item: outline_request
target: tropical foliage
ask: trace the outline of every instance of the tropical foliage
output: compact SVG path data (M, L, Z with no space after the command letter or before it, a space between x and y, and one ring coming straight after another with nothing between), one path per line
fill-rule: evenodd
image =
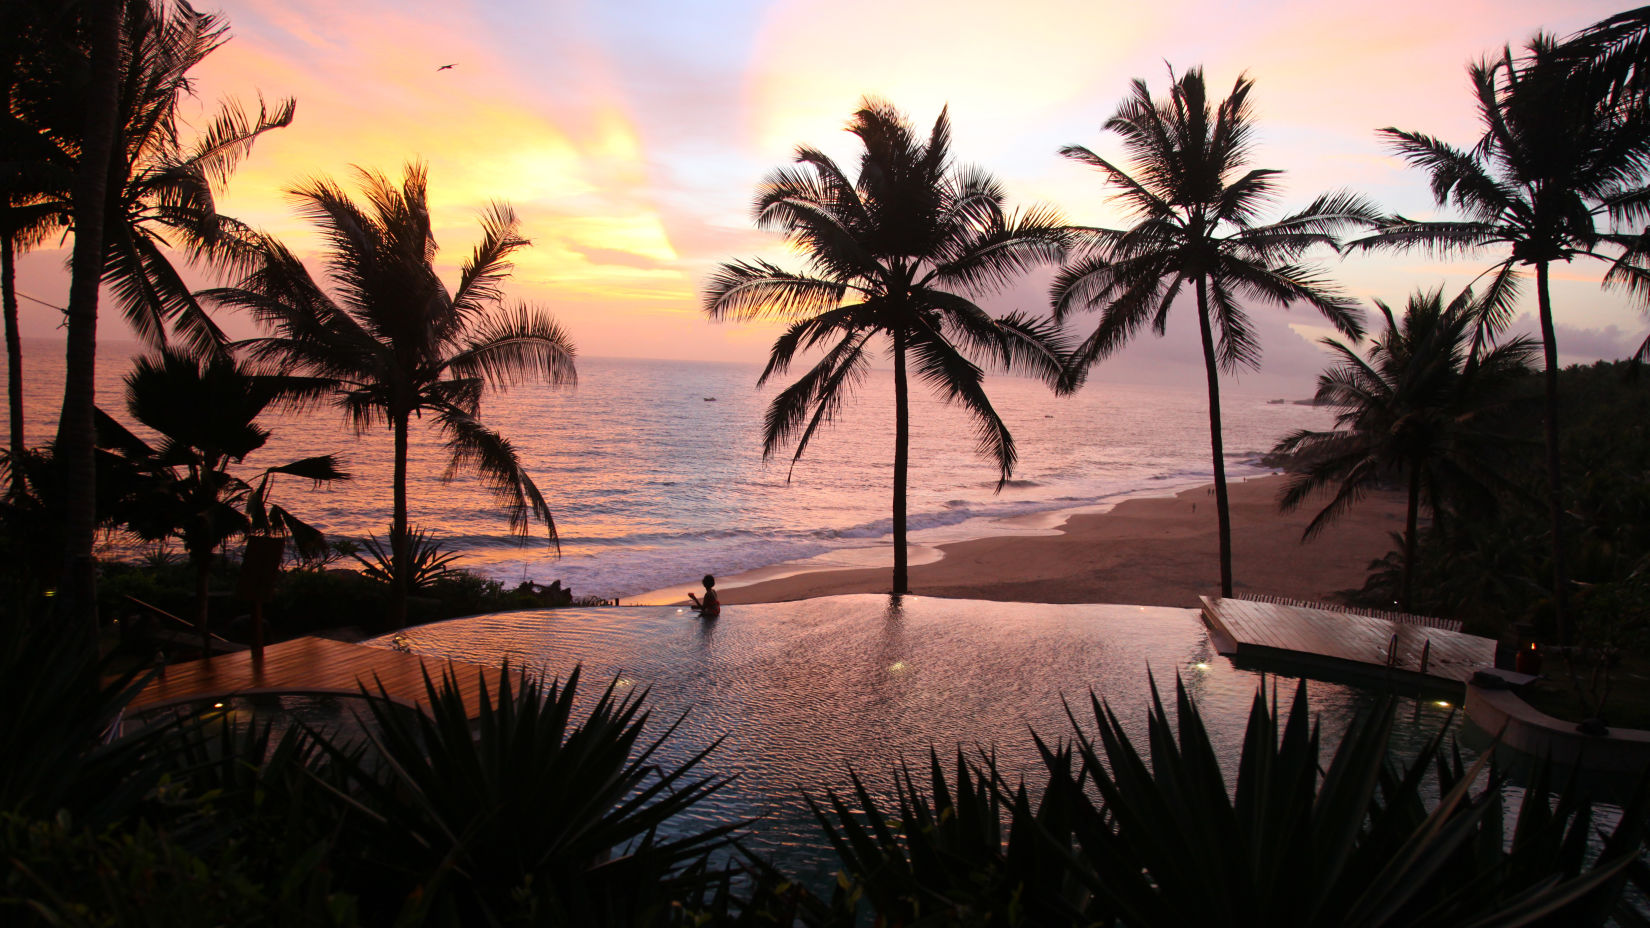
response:
M197 12L186 1L118 0L65 4L23 0L5 7L3 57L6 76L5 166L0 175L0 290L4 290L14 458L22 452L21 364L12 262L15 250L35 244L51 229L74 230L73 276L68 303L65 389L54 452L73 486L93 485L95 348L100 286L107 284L136 333L158 347L171 327L198 352L216 350L224 339L172 262L177 256L213 272L230 269L248 257L249 230L217 212L215 196L260 134L291 122L294 107L290 100L252 115L227 103L192 143L187 143L179 104L193 91L188 72L225 41L226 28L218 17ZM96 515L92 493L64 495L66 609L88 630L95 586L91 552Z
M409 588L413 591L423 591L439 578L448 572L451 565L461 557L459 553L447 550L439 540L418 527L412 527L406 551L410 566ZM369 536L360 544L368 556L355 552L349 555L360 565L365 576L388 585L394 585L396 574L393 550L389 550L374 536Z
M388 424L394 441L392 549L397 578L390 623L403 626L411 580L407 488L408 437L412 418L428 416L446 439L451 455L447 478L466 468L479 473L506 507L511 529L525 538L531 517L543 522L553 544L557 533L548 505L510 442L480 421L483 391L529 381L574 382L574 346L548 313L523 305L502 308L502 283L511 271L510 255L527 244L514 211L497 202L482 215L483 237L462 267L457 287L450 293L437 276L425 168L409 164L400 186L379 173L360 171L366 205L359 205L331 180L316 178L290 191L327 241L330 292L319 285L295 254L273 239L262 239L260 265L234 287L212 290L206 295L220 305L247 311L272 334L245 344L250 356L275 372L303 374L326 387L310 393L310 401L328 395L358 433Z
M1055 279L1052 296L1055 320L1097 307L1100 321L1071 358L1070 382L1080 382L1091 365L1115 353L1147 326L1162 336L1171 307L1188 283L1194 290L1208 391L1212 462L1216 493L1222 596L1232 596L1231 543L1219 394L1219 374L1258 367L1262 351L1243 303L1305 304L1317 310L1340 331L1355 338L1362 332L1355 306L1301 257L1315 246L1335 247L1337 232L1372 222L1376 211L1346 192L1321 196L1299 212L1270 223L1261 222L1262 210L1277 196L1279 170L1248 168L1254 130L1249 96L1254 82L1240 76L1226 99L1216 102L1209 98L1201 69L1194 68L1173 80L1167 100L1153 100L1144 81L1134 82L1131 95L1104 126L1119 135L1132 162L1125 170L1082 146L1066 146L1060 154L1100 170L1136 223L1128 229L1083 229L1076 258Z
M1553 802L1554 784L1544 766L1527 786L1509 835L1500 776L1483 771L1488 755L1469 768L1435 736L1406 767L1390 757L1395 701L1388 698L1355 719L1327 759L1301 683L1285 713L1262 687L1252 705L1233 784L1184 685L1177 686L1174 719L1154 694L1142 750L1108 704L1092 699L1095 736L1078 727L1071 748L1042 743L1047 784L1035 808L990 765L959 762L954 789L935 760L926 797L903 774L895 819L860 788L847 798L831 797L832 812L819 817L845 864L834 899L833 924L849 925L864 906L883 923L1178 926L1195 924L1364 925L1556 924L1601 925L1612 915L1629 871L1642 883L1646 788L1643 783L1591 861L1584 844L1596 821L1591 806L1573 787ZM1438 800L1425 800L1428 770L1433 770Z
M121 728L123 709L140 682L129 675L110 682L68 642L0 623L0 689L13 700L0 725L0 742L11 759L0 774L0 919L9 924L285 924L565 924L658 925L686 923L682 900L705 906L727 879L719 863L735 824L697 826L683 817L723 782L695 772L702 752L680 766L660 763L655 752L676 727L654 728L640 694L584 694L577 675L548 683L502 668L496 688L483 687L473 723L455 679L429 680L424 715L365 695L367 736L290 725L278 734L265 720L245 724L220 711Z
M1484 135L1467 150L1422 133L1389 128L1381 131L1404 160L1428 173L1436 202L1454 205L1465 218L1451 221L1416 221L1399 216L1387 221L1378 233L1353 244L1364 249L1426 248L1442 254L1505 248L1506 257L1485 272L1486 321L1497 326L1508 320L1518 288L1520 268L1534 269L1545 376L1546 462L1553 601L1558 639L1571 636L1565 605L1570 594L1559 436L1558 354L1549 281L1553 266L1587 257L1608 262L1604 286L1624 288L1640 298L1650 295L1650 268L1641 259L1638 227L1650 214L1650 188L1645 185L1645 171L1650 168L1650 119L1643 106L1618 106L1604 81L1574 68L1571 54L1540 35L1516 58L1509 48L1501 57L1476 63L1469 70Z
M73 167L47 134L37 131L27 111L64 98L49 88L61 89L70 58L81 49L84 37L75 35L76 21L71 17L50 14L57 5L40 0L19 0L0 9L0 67L4 74L5 105L0 108L0 305L3 309L8 373L8 417L11 458L20 459L25 451L24 436L23 380L16 271L16 256L45 241L51 232L65 225L68 216L46 197L50 191L68 190ZM21 471L13 470L12 492L22 491Z
M203 635L207 633L207 588L214 555L229 539L254 534L289 537L299 553L313 556L326 547L323 534L270 499L273 477L283 473L319 484L350 479L332 455L315 456L267 467L255 477L236 476L229 469L265 445L270 435L256 420L279 398L313 386L294 378L256 376L225 355L197 358L172 348L139 358L126 378L126 411L132 420L161 436L156 448L100 410L99 447L108 454L102 465L119 484L116 497L105 502L113 519L143 540L156 542L179 538L196 572L195 620Z
M854 179L819 149L799 147L796 168L775 170L760 188L753 208L758 227L781 231L809 263L805 272L793 272L762 260L726 263L711 278L704 296L705 313L713 320L778 320L788 326L773 346L759 385L787 372L798 355L823 347L825 353L801 378L776 396L767 413L763 439L765 457L794 440L793 462L801 457L820 426L830 423L846 398L868 377L875 339L886 338L892 353L895 411L893 499L893 592L907 593L906 499L910 419L907 378L910 367L948 402L962 407L974 421L978 450L999 466L999 489L1011 474L1017 458L1013 438L984 391L983 372L973 357L1056 383L1065 355L1054 328L1021 312L995 319L975 302L1039 263L1059 260L1067 234L1052 210L1009 211L1002 188L988 173L951 164L949 116L942 110L926 139L918 137L902 115L885 101L866 99L847 128L865 147Z
M1292 511L1325 488L1334 488L1330 500L1305 528L1304 538L1310 539L1374 489L1391 485L1407 487L1407 518L1403 541L1404 573L1398 604L1401 611L1410 610L1419 514L1423 504L1435 521L1449 513L1485 513L1515 485L1505 472L1516 443L1508 419L1521 400L1518 384L1538 346L1523 336L1495 344L1485 339L1484 305L1476 302L1468 289L1445 306L1439 291L1411 296L1401 321L1385 303L1375 301L1386 326L1361 357L1355 348L1332 338L1323 340L1336 362L1320 376L1315 401L1338 410L1335 431L1299 430L1282 439L1274 451L1295 457L1305 465L1289 479L1279 505Z
M1571 367L1560 372L1561 444L1563 456L1589 465L1565 486L1565 510L1572 522L1572 573L1580 593L1574 606L1575 630L1585 642L1587 626L1628 619L1636 610L1608 606L1650 554L1650 487L1643 468L1650 446L1650 380L1631 375L1631 363ZM1478 633L1494 636L1508 632L1515 623L1535 626L1544 636L1553 632L1552 590L1541 578L1551 575L1551 552L1544 501L1545 471L1539 458L1542 424L1531 417L1520 417L1506 450L1531 449L1506 460L1503 473L1515 488L1502 494L1494 512L1476 512L1469 518L1441 520L1420 533L1415 562L1414 606L1420 613L1460 618ZM1400 594L1404 561L1401 548L1374 566L1368 582L1357 598L1367 605L1390 605ZM1531 377L1514 401L1529 407L1540 402L1541 383Z
M296 105L290 98L252 114L233 101L224 101L202 131L189 142L181 114L194 90L189 73L227 41L228 27L219 15L198 12L187 3L122 0L118 142L109 174L118 183L106 221L103 274L133 331L152 344L164 344L170 327L197 353L217 350L225 340L173 263L174 256L210 270L242 269L253 255L251 230L217 210L216 198L260 135L291 123ZM17 131L6 136L17 158L8 162L7 238L17 247L34 245L50 230L71 226L73 214L71 183L82 132L83 100L74 58L84 25L55 6L26 1L17 4L6 49L12 107L6 116Z
M580 706L578 670L563 683L518 680L507 666L498 675L496 692L482 691L479 716L472 721L455 679L427 682L428 713L407 714L384 699L370 702L377 738L371 756L332 749L359 790L360 801L380 814L362 822L367 855L361 860L364 913L398 921L451 923L660 924L672 918L671 902L706 878L705 856L723 845L738 823L686 829L672 820L716 791L726 781L695 773L712 744L671 770L658 768L652 758L676 726L645 737L651 715L635 692L621 695L612 683L588 707Z

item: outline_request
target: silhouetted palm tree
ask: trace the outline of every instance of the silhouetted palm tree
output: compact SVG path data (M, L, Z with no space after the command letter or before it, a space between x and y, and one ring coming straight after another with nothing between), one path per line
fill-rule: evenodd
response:
M1641 124L1650 120L1650 7L1643 7L1614 15L1570 37L1554 50L1555 56L1570 69L1568 98L1589 101L1616 121ZM1612 216L1640 226L1650 214L1650 190L1641 186L1635 195L1619 198L1612 205ZM1641 236L1626 257L1634 269L1643 267L1650 254L1650 236ZM1650 336L1638 348L1636 360L1650 361ZM1641 279L1633 282L1634 289L1642 296L1650 289Z
M179 101L193 90L187 73L224 42L228 30L216 16L197 12L185 2L158 3L153 0L100 0L78 5L80 21L42 31L43 36L84 35L83 55L64 64L60 48L42 48L21 83L28 90L13 101L14 115L58 149L36 160L59 170L36 172L22 188L7 193L55 210L75 231L74 275L68 304L65 393L55 446L73 486L92 487L93 392L98 286L106 283L135 331L152 344L164 344L168 325L197 352L220 350L223 338L170 261L172 253L214 270L245 269L251 232L217 212L213 197L260 134L291 122L292 101L251 117L228 103L190 146L180 133ZM69 612L90 616L89 571L95 505L88 493L69 496L67 570ZM57 174L75 178L66 187Z
M1400 610L1410 610L1419 511L1424 504L1435 520L1448 509L1493 510L1497 495L1511 489L1496 467L1515 440L1505 428L1508 411L1521 401L1513 382L1527 373L1539 345L1523 336L1494 345L1479 336L1484 308L1467 290L1445 306L1438 291L1411 296L1400 321L1386 304L1375 301L1386 323L1363 358L1352 346L1331 338L1322 341L1338 360L1319 377L1316 402L1339 409L1334 432L1299 430L1280 441L1277 451L1299 455L1306 469L1290 477L1279 503L1285 512L1296 508L1319 490L1333 485L1336 493L1306 527L1302 540L1313 537L1371 490L1397 482L1408 488Z
M314 179L290 191L327 241L330 293L314 281L301 262L278 241L264 241L262 265L236 286L202 294L222 305L249 310L273 334L246 343L253 357L282 371L302 373L328 383L328 392L359 433L384 423L392 429L394 446L392 550L397 572L391 620L404 625L408 584L407 456L410 420L428 414L445 436L452 456L448 477L462 467L477 470L508 508L511 528L525 538L531 516L543 521L553 544L557 533L549 508L509 441L479 421L483 389L536 380L558 384L575 382L574 346L549 314L522 305L502 311L500 285L510 272L509 255L529 243L519 236L517 215L506 205L495 203L482 215L483 238L464 265L456 289L450 294L432 268L437 249L430 226L425 167L414 163L399 188L379 172L359 171L367 207L358 206L332 180Z
M255 532L290 537L301 553L318 554L326 547L320 532L269 499L270 481L275 474L288 474L319 483L349 479L332 455L315 456L264 469L253 479L236 476L229 469L266 444L270 433L256 422L265 409L285 394L310 392L318 385L286 378L257 376L222 353L201 360L172 348L138 359L126 379L125 409L133 420L160 435L159 447L152 446L106 415L99 414L99 446L119 459L131 478L121 499L108 501L113 518L144 541L180 538L196 574L195 618L205 645L209 642L207 584L215 552L229 539Z
M96 326L100 284L103 278L103 246L112 158L118 146L121 36L126 17L124 0L91 0L82 6L88 24L87 61L89 77L72 186L71 207L76 236L71 259L71 282L66 314L65 387L54 449L68 487L61 518L66 536L60 600L72 634L81 638L95 655L97 629L95 565L92 552L96 523L94 444Z
M1016 214L1005 209L1003 189L985 171L950 165L950 123L943 110L926 139L917 138L903 116L887 102L867 98L848 126L864 146L856 180L820 151L799 147L795 161L803 167L775 170L761 186L753 209L759 227L784 231L789 242L807 255L808 269L795 273L761 260L727 263L709 280L704 311L714 320L778 319L790 325L774 344L759 384L785 372L799 353L827 345L823 356L804 376L773 399L765 420L764 456L796 438L793 462L801 457L818 427L831 421L843 401L868 373L874 338L887 337L892 349L895 409L893 510L894 594L907 592L906 496L909 443L908 364L947 401L961 406L975 419L980 451L998 463L1001 487L1017 461L1012 436L986 397L976 356L1056 383L1064 351L1053 326L1018 313L994 319L973 301L974 296L1003 286L1034 264L1058 260L1067 235L1057 214L1041 207Z
M0 7L0 69L3 73L3 99L0 103L0 304L4 318L8 374L9 454L20 462L25 454L23 384L15 256L43 242L52 231L67 226L69 216L63 205L72 186L73 161L61 146L37 127L39 111L46 106L68 107L74 104L63 92L66 72L77 63L84 67L85 37L80 19L52 0L15 0ZM10 493L25 492L21 468L15 468ZM66 122L60 115L53 122Z
M1611 16L1573 35L1558 46L1556 52L1568 61L1590 96L1601 91L1606 94L1605 100L1612 105L1644 106L1650 93L1650 7L1641 7Z
M1549 284L1550 266L1586 256L1611 263L1603 284L1624 287L1641 297L1650 295L1650 271L1636 259L1637 236L1617 233L1600 224L1639 222L1649 215L1650 193L1643 180L1650 163L1650 122L1626 109L1611 106L1603 94L1579 92L1593 82L1577 82L1568 59L1557 53L1550 37L1537 36L1519 59L1508 48L1499 59L1481 61L1469 68L1484 134L1472 148L1463 150L1428 135L1391 128L1380 130L1407 162L1429 173L1433 196L1440 205L1452 204L1467 217L1460 221L1416 221L1394 216L1377 234L1352 244L1365 249L1422 247L1442 253L1506 247L1508 256L1483 274L1491 280L1485 294L1486 320L1499 327L1512 313L1520 268L1534 267L1544 357L1546 461L1553 552L1555 629L1561 642L1568 639L1566 607L1568 592L1558 435L1558 357Z
M1242 302L1253 301L1288 306L1299 300L1316 309L1339 330L1355 338L1361 333L1356 308L1312 267L1298 262L1314 245L1334 246L1337 231L1374 221L1375 211L1346 192L1321 196L1303 210L1273 223L1261 224L1261 210L1277 196L1277 170L1248 168L1252 127L1249 97L1253 82L1239 76L1229 97L1217 103L1208 98L1201 69L1194 68L1173 81L1167 101L1154 101L1144 81L1135 80L1132 95L1103 127L1120 135L1132 163L1126 171L1082 146L1066 146L1060 154L1100 169L1137 222L1129 229L1084 229L1087 252L1060 273L1051 290L1056 320L1097 306L1101 312L1099 324L1074 355L1070 377L1079 382L1089 367L1117 351L1147 325L1162 336L1171 306L1188 282L1194 288L1206 375L1219 541L1222 596L1232 596L1231 541L1219 399L1219 372L1258 367L1261 351Z

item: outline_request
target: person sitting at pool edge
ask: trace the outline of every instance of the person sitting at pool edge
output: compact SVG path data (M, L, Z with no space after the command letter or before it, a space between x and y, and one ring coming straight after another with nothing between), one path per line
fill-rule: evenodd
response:
M720 613L720 605L717 593L714 588L715 580L713 575L708 574L703 577L702 583L705 588L703 601L690 591L687 595L693 604L693 608L699 612L702 618L717 618Z

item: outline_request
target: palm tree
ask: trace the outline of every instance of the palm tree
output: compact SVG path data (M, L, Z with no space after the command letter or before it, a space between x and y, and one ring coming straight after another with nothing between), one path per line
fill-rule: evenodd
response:
M176 537L182 541L196 575L195 618L205 646L209 644L207 585L215 553L229 539L255 533L289 536L301 553L316 555L326 548L321 533L282 507L269 502L272 478L283 473L319 483L350 479L332 455L316 456L266 468L252 480L237 476L228 469L265 445L270 434L256 419L281 396L311 391L318 385L290 378L256 376L239 362L218 353L201 359L171 348L138 359L126 379L125 407L132 420L156 432L163 441L155 448L106 415L99 412L99 447L119 460L117 470L129 475L124 494L108 502L113 518L143 540L156 541Z
M1363 358L1353 347L1334 339L1323 340L1337 361L1318 378L1317 403L1339 408L1335 431L1298 430L1281 441L1276 451L1298 455L1306 469L1289 478L1279 507L1291 512L1323 488L1335 486L1334 495L1306 527L1302 540L1315 536L1371 490L1397 481L1408 487L1400 609L1410 611L1419 513L1423 503L1435 520L1448 509L1493 509L1497 496L1510 488L1495 466L1515 439L1503 429L1509 410L1521 400L1512 383L1524 375L1539 346L1523 336L1493 345L1479 337L1485 305L1475 302L1469 288L1445 306L1439 291L1411 296L1400 321L1385 303L1375 301L1386 325Z
M502 310L500 285L510 272L509 255L529 242L519 235L517 215L506 205L495 202L482 216L483 238L463 266L456 289L449 293L433 269L436 247L430 224L425 167L413 162L399 188L382 174L358 169L367 203L363 209L331 180L317 177L291 190L305 216L318 225L327 243L330 293L315 282L300 260L278 242L266 238L260 266L235 286L202 294L220 305L247 310L273 334L245 344L252 357L284 373L303 373L322 383L359 434L384 423L392 429L394 445L392 551L395 568L391 621L404 625L409 584L407 472L410 419L430 414L453 454L446 477L470 467L487 480L508 511L512 531L525 538L531 516L545 523L551 543L559 545L551 512L509 441L479 421L482 392L531 380L563 384L576 381L573 344L549 314L523 305Z
M222 101L216 114L190 145L179 138L179 106L193 90L186 74L226 41L229 27L216 15L199 13L180 1L170 16L140 0L132 0L140 13L129 19L122 103L122 143L113 172L121 184L112 220L105 232L105 279L133 330L157 347L167 341L167 324L196 354L219 351L226 338L203 309L166 254L168 249L217 274L249 271L257 257L254 233L241 223L218 212L215 198L262 134L291 124L296 104L290 97L271 108L260 99L255 117L233 101Z
M1584 256L1610 262L1604 286L1623 286L1642 298L1650 293L1650 270L1641 261L1638 238L1599 226L1645 219L1650 195L1643 178L1650 163L1650 120L1642 118L1642 108L1612 106L1596 81L1575 79L1569 58L1557 51L1550 37L1536 36L1520 59L1507 48L1499 59L1482 61L1469 68L1484 133L1473 148L1464 150L1427 135L1389 127L1380 131L1405 160L1428 173L1434 198L1440 206L1451 203L1467 217L1459 221L1417 221L1394 216L1374 235L1351 244L1366 249L1426 248L1443 253L1506 247L1508 255L1481 275L1488 277L1486 322L1499 326L1512 314L1520 269L1534 267L1544 361L1546 462L1552 550L1555 632L1562 643L1569 637L1566 609L1568 586L1558 436L1558 357L1549 282L1550 266Z
M54 449L63 466L66 484L78 491L67 494L61 520L66 529L61 598L71 634L83 640L94 655L97 630L95 567L92 552L96 523L94 447L94 421L96 326L110 170L118 136L120 35L126 18L123 0L91 0L84 13L89 24L88 61L90 77L72 189L72 213L76 236L71 260L72 276L66 316L65 389Z
M1612 105L1645 106L1650 89L1650 7L1641 7L1611 16L1575 34L1558 46L1557 53L1568 61L1580 79L1587 82L1592 93L1603 91Z
M79 19L66 13L59 4L36 0L18 0L0 8L0 67L4 72L4 100L0 104L0 304L4 318L8 380L9 454L20 462L25 453L21 350L15 270L16 255L43 242L52 231L68 224L61 195L49 203L45 191L66 191L72 187L73 163L48 135L37 131L32 114L53 94L40 92L45 87L61 87L67 63L84 49L83 35L77 34ZM13 468L12 494L26 492L20 468Z
M61 226L56 212L39 203L20 202L9 193L0 193L0 313L3 317L7 372L9 455L20 460L25 451L24 427L23 374L19 308L17 297L15 263L17 255L43 242L51 230ZM22 488L15 473L10 492L20 492Z
M180 98L193 92L188 72L224 42L228 28L215 16L197 12L185 2L158 3L153 0L102 0L85 4L81 22L42 31L44 35L85 32L85 57L65 64L55 48L37 49L45 64L26 69L28 93L13 101L15 114L57 150L36 156L28 183L6 193L69 224L75 231L74 277L69 302L64 401L55 444L74 486L91 487L97 291L106 283L135 331L153 345L165 344L168 324L197 352L218 351L225 338L202 309L167 253L179 248L190 261L217 272L244 269L253 252L251 231L217 212L214 197L261 133L290 123L295 109L290 99L253 117L227 103L191 146L184 143L179 124ZM67 555L69 612L90 617L91 544L96 505L84 494L71 494L65 520L71 526Z
M1087 252L1060 273L1051 289L1055 319L1099 306L1099 324L1074 355L1069 376L1075 385L1090 366L1119 350L1147 324L1162 336L1172 304L1188 282L1194 287L1209 397L1209 417L1219 539L1222 596L1232 596L1231 542L1219 400L1219 373L1259 367L1260 347L1241 300L1288 306L1299 300L1316 309L1340 331L1356 338L1361 330L1355 306L1300 258L1313 246L1334 244L1338 230L1373 221L1375 211L1345 192L1320 196L1303 210L1271 224L1260 224L1261 209L1276 195L1278 170L1248 168L1252 128L1249 98L1253 82L1241 75L1227 98L1215 105L1207 96L1202 71L1195 68L1173 81L1167 101L1154 101L1144 81L1135 80L1132 95L1103 127L1120 135L1133 162L1130 173L1082 146L1066 146L1060 154L1101 170L1138 223L1129 229L1083 229Z
M1064 353L1053 326L1018 313L993 319L971 297L1000 287L1034 264L1060 259L1067 235L1056 213L1040 207L1018 214L1005 210L1002 187L984 171L950 165L950 123L943 109L924 141L889 102L867 98L847 127L865 146L855 181L823 152L800 146L795 157L801 169L778 169L764 181L753 207L758 227L783 231L790 243L807 254L807 270L795 273L761 260L725 263L710 280L704 298L705 311L712 320L779 319L790 325L774 344L758 385L786 372L798 354L829 344L820 360L803 377L775 397L766 415L764 457L795 438L793 468L820 425L829 423L848 394L868 375L873 339L884 335L891 344L895 407L893 507L894 594L907 593L906 496L909 449L908 362L946 401L962 406L975 421L979 451L997 463L1002 487L1017 460L1013 438L984 393L982 371L969 354L1057 383Z

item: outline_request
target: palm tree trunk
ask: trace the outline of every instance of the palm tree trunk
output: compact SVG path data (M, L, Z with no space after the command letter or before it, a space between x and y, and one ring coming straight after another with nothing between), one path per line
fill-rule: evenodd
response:
M392 628L403 628L407 621L407 603L410 591L411 567L408 547L407 502L407 471L409 414L405 412L392 413L394 436L393 504L391 539L393 578L390 622Z
M207 552L204 556L190 556L196 570L195 583L195 617L197 628L201 636L202 658L207 660L212 656L209 623L209 583L211 564L211 553Z
M24 490L22 466L25 443L23 434L24 422L24 409L22 391L22 366L18 308L15 277L15 255L12 235L8 230L0 238L0 303L3 307L8 373L8 401L11 465L11 493L19 496Z
M893 333L894 355L895 435L893 490L893 534L894 560L892 593L899 596L908 593L907 512L906 505L909 446L909 421L908 390L905 365L905 333L897 328Z
M86 634L88 646L95 648L97 629L95 566L92 553L96 518L94 440L95 370L97 310L103 262L105 214L117 127L120 37L125 7L121 0L101 0L87 4L85 14L91 17L91 70L85 126L73 189L74 240L65 355L65 389L54 453L62 465L67 491L62 516L66 539L60 602L73 633Z
M1222 597L1232 597L1233 591L1231 537L1229 509L1224 463L1223 441L1220 412L1218 369L1207 307L1206 281L1201 275L1196 281L1196 290L1201 339L1205 362L1208 392L1213 474L1215 487Z
M1539 315L1543 345L1545 398L1544 421L1553 571L1554 634L1561 646L1569 644L1569 631L1567 619L1567 592L1568 582L1559 440L1558 362L1549 288L1549 263L1543 260L1536 265Z
M1421 482L1421 468L1412 464L1409 486L1407 518L1405 536L1405 550L1399 606L1399 612L1409 613L1411 609L1417 543L1419 499Z

